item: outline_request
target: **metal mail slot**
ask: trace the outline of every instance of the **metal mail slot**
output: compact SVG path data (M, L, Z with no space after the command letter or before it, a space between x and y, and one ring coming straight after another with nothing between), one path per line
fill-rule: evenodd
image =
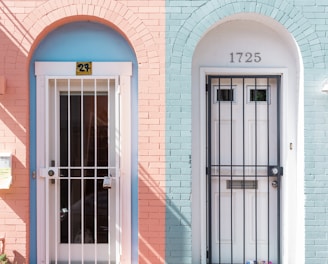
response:
M226 183L226 188L229 189L257 189L258 187L258 181L256 180L227 180Z

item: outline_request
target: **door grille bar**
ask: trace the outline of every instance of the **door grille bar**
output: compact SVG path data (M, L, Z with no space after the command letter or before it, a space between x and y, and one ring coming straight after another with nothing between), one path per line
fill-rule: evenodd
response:
M251 257L257 261L270 261L280 264L281 255L280 248L280 179L282 172L280 165L280 84L281 77L277 75L235 76L229 76L209 75L207 79L207 179L207 233L208 263L244 263ZM235 225L241 221L236 215L236 203L242 204L241 217L242 221L240 229ZM250 227L254 232L254 245L250 244ZM273 180L278 182L276 191L272 190ZM238 246L237 236L241 236L242 245ZM227 213L230 222L227 227L226 223ZM223 189L222 181L226 181L226 185ZM263 220L263 214L266 215L267 221ZM241 115L237 122L236 115ZM241 190L241 195L237 194L238 190ZM273 167L278 169L273 173ZM237 82L241 89L237 89ZM249 199L253 199L250 205ZM266 230L264 235L262 228ZM214 205L216 210L212 211ZM227 241L227 235L230 237Z

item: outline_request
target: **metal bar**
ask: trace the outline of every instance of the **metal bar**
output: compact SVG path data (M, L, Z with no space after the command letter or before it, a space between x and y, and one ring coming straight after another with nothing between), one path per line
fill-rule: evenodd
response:
M85 169L106 169L110 168L111 169L115 169L115 166L101 166L97 167L93 166L83 166L85 167L77 166L72 166L70 167L64 166L59 167L62 169L72 169L76 170ZM78 179L80 177L74 177L74 179ZM85 176L84 179L86 179L89 177ZM267 167L263 165L263 166L260 167ZM91 178L90 176L89 178Z
M221 245L221 179L220 175L221 173L219 170L219 180L218 184L219 192L219 260L221 264L222 243ZM219 153L219 158L218 163L221 164L221 124L220 126L221 118L221 99L218 103L218 111L219 127L218 131L219 135L218 145ZM219 92L221 89L221 80L220 78L218 79L219 85ZM212 103L212 100L211 101Z
M257 190L255 190L255 259L257 262L258 256L258 221L257 216L258 218L258 211L257 213L258 207L258 203ZM257 125L258 120L257 103L257 98L255 100L255 179L257 182L257 168L258 152L257 154L258 147L257 140L258 136L257 135L258 133L257 129L258 129ZM255 96L257 97L257 78L255 78Z
M46 262L49 263L50 253L50 242L49 227L50 227L49 220L50 220L49 213L50 213L49 206L49 200L50 202L49 195L49 178L48 175L45 182L46 192L45 202L46 204L45 208L46 212L46 228L45 232L46 238ZM45 130L45 141L46 149L45 162L46 166L50 166L49 151L50 151L49 144L50 137L49 136L49 106L50 108L49 99L50 101L49 94L49 79L47 79L46 90L46 99L45 97L46 103L46 112L45 121L46 125Z
M98 232L97 234L98 219L97 215L98 211L97 204L98 206L97 198L98 200L98 182L97 157L97 83L95 78L94 83L94 92L93 90L94 96L94 151L94 167L95 165L94 172L95 183L94 204L94 208L95 212L94 219L94 231L95 241L94 245L95 251L95 263L97 263L98 250L97 246L98 242Z
M84 226L84 179L84 168L83 170L84 164L84 93L83 95L84 87L84 81L85 80L81 79L80 86L80 106L81 104L80 111L80 140L81 148L80 159L81 159L80 163L82 168L80 171L82 180L80 181L81 183L81 234L81 253L82 263L84 263L84 242L85 238L84 235L85 231Z
M243 125L242 123L243 143L243 167L242 165L243 171L243 181L245 182L246 175L245 166L245 121L245 78L243 78L242 88L243 98L242 116L243 120L242 119ZM244 187L243 192L243 263L246 263L246 207L246 192Z
M54 155L55 159L52 165L55 167L58 167L57 161L58 159L58 146L60 146L60 144L58 141L59 126L58 125L58 112L59 114L58 107L58 99L59 95L57 85L57 81L55 78L54 83L54 128L53 126L55 144L54 145ZM58 230L59 230L58 226L60 222L60 209L58 203L59 198L60 200L58 187L59 181L55 180L55 263L57 263L58 259ZM58 170L58 171L60 175L60 171Z
M232 165L233 159L233 138L232 140L233 132L233 112L232 101L230 101L230 166L230 179L232 182L232 177L233 169ZM231 241L230 245L231 263L233 263L233 205L233 191L231 188L230 193L230 232L231 238L230 236ZM233 78L231 78L230 81L230 89L232 92L232 83Z
M269 169L267 171L267 244L268 242L267 251L267 261L271 260L270 259L270 180ZM268 168L269 168L270 162L270 121L269 94L269 86L270 80L269 78L265 79L267 80L267 113L267 160Z
M280 194L281 178L280 173L279 171L277 178L278 183L277 194L277 211L278 209L277 216L277 256L277 264L281 264L281 259L280 238L280 233L281 229L280 222ZM277 163L279 167L281 166L280 155L280 104L280 100L281 76L277 76L277 127Z
M69 78L68 83L68 105L67 107L68 111L67 116L68 114L68 132L67 130L68 136L68 169L68 213L68 259L69 257L68 262L70 264L71 262L71 168L70 170L71 162L71 88L71 81Z
M211 183L211 153L212 149L211 148L211 139L212 135L211 130L211 115L212 117L211 110L211 102L212 92L211 94L212 87L211 83L212 79L210 76L208 79L209 85L207 101L207 111L208 115L207 118L208 122L207 127L207 134L208 134L207 138L208 142L207 146L208 150L207 152L208 158L207 156L208 170L207 178L208 188L207 192L208 208L208 241L208 262L212 264L212 211L211 213L212 209L211 194L212 196Z
M107 152L107 166L111 165L110 164L111 159L110 158L110 141L111 137L110 128L110 112L111 114L110 107L110 82L111 81L107 80ZM108 191L108 245L109 259L110 261L111 245L111 234L110 230L111 224L111 198L110 200L111 195L111 191ZM108 177L111 177L111 173L109 168L108 171Z
M230 172L229 174L213 175L213 173L211 177L214 178L229 178L231 177ZM232 178L243 178L244 176L242 175L233 175ZM267 175L257 175L257 178L267 178ZM254 178L254 174L250 175L245 175L245 179L246 178ZM73 179L77 179L79 178L75 178Z

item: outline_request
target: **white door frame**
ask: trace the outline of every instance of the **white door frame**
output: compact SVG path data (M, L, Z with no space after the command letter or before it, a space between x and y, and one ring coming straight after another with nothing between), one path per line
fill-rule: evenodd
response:
M120 192L119 197L120 209L117 230L120 230L119 238L119 242L116 248L117 254L117 263L125 263L127 264L131 262L131 86L132 66L132 62L93 62L92 67L92 77L96 78L100 76L116 77L119 81L120 105L120 134L121 141L120 166ZM67 78L76 77L76 62L36 62L35 66L37 102L37 149L37 155L36 160L38 172L37 177L37 259L38 263L46 263L47 242L46 241L46 225L45 182L43 177L44 172L43 168L50 167L45 162L45 148L38 148L46 143L46 114L44 110L46 101L46 80L53 76Z
M207 244L206 239L206 210L207 206L206 201L206 127L206 75L281 75L281 114L280 118L281 122L281 164L284 169L284 174L281 179L282 183L281 190L281 247L282 263L288 263L289 258L294 258L295 263L304 263L304 201L303 184L304 178L303 165L303 132L298 130L302 129L303 119L302 107L303 101L292 98L297 96L288 89L288 68L231 68L209 67L200 67L199 100L194 102L200 105L200 111L192 117L195 122L194 128L199 128L198 137L192 139L201 143L193 145L193 156L196 161L193 162L193 184L197 184L193 189L193 200L199 199L200 206L193 206L192 210L194 215L199 216L198 227L193 226L193 239L200 239L200 249L192 249L195 250L200 250L200 260L193 259L193 263L206 263ZM290 119L298 119L299 126L292 129L288 129ZM291 104L295 104L295 99L298 104L296 114ZM291 200L295 201L295 196L298 204L293 204ZM194 155L198 150L199 154Z

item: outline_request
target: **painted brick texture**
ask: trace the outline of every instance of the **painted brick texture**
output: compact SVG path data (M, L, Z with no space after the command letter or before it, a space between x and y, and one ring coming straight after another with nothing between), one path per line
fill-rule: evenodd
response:
M191 188L189 184L191 180L190 165L188 158L191 154L191 115L191 98L185 95L190 95L192 55L198 42L210 27L227 16L240 13L255 13L270 17L282 24L293 36L299 46L304 65L305 99L305 191L305 232L306 242L305 263L328 263L327 256L327 249L328 235L326 223L328 206L327 197L327 165L328 149L326 136L327 126L327 98L320 93L322 82L327 76L326 70L327 54L327 2L311 0L271 0L245 1L237 0L183 1L167 0L166 5L166 55L167 61L166 82L167 126L166 142L167 150L166 192L167 200L166 259L167 263L191 263L191 227L190 223L191 211L180 205L181 201L187 208L191 193ZM174 247L175 243L183 244L183 247ZM175 167L177 160L180 166Z
M1 25L0 36L0 75L7 76L7 94L0 97L0 151L8 151L14 153L14 182L12 188L6 191L0 190L0 236L2 231L6 231L6 252L10 260L25 263L30 259L29 252L29 136L28 68L29 59L38 43L53 29L62 24L87 19L100 22L113 27L125 36L135 51L139 65L138 72L139 125L138 130L139 142L138 146L139 154L138 158L139 168L139 263L163 263L165 258L165 153L165 79L164 34L165 28L164 1L141 0L137 1L116 1L102 0L96 1L74 0L65 1L57 0L14 1L10 0L0 2L0 21Z
M153 1L149 0L137 1L114 1L98 0L90 4L84 0L70 0L65 2L58 0L42 1L27 1L5 0L0 2L0 75L6 76L7 90L6 95L0 95L0 152L13 152L13 184L10 190L0 190L0 234L6 232L6 252L11 260L29 260L29 125L28 106L28 61L37 43L52 29L64 23L86 18L112 25L125 34L136 52L139 64L139 130L139 263L191 263L191 136L191 62L194 49L201 37L208 28L224 17L241 12L254 12L271 17L284 25L293 36L300 48L304 64L305 106L305 208L306 263L328 263L327 256L328 235L327 224L328 199L327 164L328 154L327 129L327 98L320 93L320 87L323 79L327 78L327 61L328 3L324 0L261 0L256 1L224 0L195 1L181 0Z

